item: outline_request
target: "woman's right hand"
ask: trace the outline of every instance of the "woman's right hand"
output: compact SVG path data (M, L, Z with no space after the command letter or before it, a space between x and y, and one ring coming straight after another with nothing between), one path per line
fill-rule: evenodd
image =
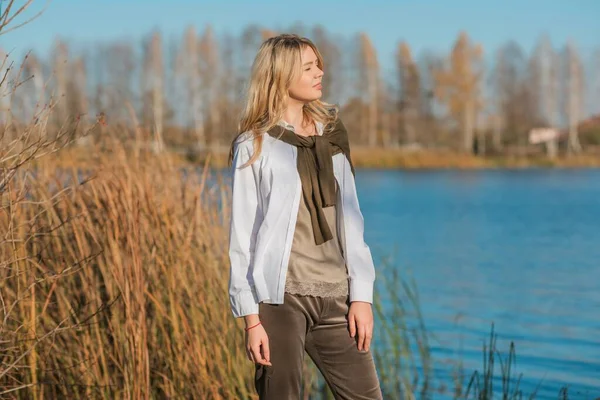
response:
M248 358L255 363L265 365L271 366L270 357L269 342L267 333L262 325L255 326L246 332L246 349Z

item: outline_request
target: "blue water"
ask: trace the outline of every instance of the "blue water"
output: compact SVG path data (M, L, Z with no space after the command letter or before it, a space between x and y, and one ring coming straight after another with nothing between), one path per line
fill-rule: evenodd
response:
M512 340L516 347L516 374L523 373L520 386L525 395L538 388L537 399L557 399L560 387L567 386L570 399L600 398L600 170L542 170L412 172L381 170L359 170L356 176L360 201L365 221L365 237L373 252L379 275L383 274L382 258L392 256L392 264L402 277L415 279L426 329L433 335L431 342L436 381L451 385L452 367L448 360L462 360L466 375L483 368L482 347L489 339L492 322L498 335L497 348L505 356Z

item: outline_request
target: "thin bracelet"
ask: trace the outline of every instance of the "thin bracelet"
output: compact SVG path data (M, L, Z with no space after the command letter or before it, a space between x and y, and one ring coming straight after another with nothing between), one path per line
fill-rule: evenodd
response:
M261 321L258 322L258 323L250 327L245 328L244 327L245 331L247 331L261 324Z

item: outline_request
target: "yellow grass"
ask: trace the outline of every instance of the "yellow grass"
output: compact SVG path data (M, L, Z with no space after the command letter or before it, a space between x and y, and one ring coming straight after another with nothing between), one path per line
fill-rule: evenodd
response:
M169 158L132 159L115 146L112 156L98 154L88 160L82 184L68 184L77 180L77 169L63 168L72 162L65 151L60 162L47 156L36 164L35 177L20 174L1 198L0 231L4 233L0 246L0 282L2 295L0 337L3 349L0 367L0 395L30 399L103 399L180 398L213 399L253 398L251 362L245 358L243 330L229 310L227 291L226 210L221 215L215 204L227 194L222 184L217 191L208 190L205 176L184 180Z

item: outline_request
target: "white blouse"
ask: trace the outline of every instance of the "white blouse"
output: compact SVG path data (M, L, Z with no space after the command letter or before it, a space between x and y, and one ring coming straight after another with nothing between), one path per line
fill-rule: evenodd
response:
M302 190L296 163L297 151L296 147L264 133L261 153L254 163L244 168L238 168L248 161L253 153L253 133L246 132L239 136L234 144L234 155L232 165L232 193L229 250L230 269L229 294L231 309L235 317L258 313L260 302L279 304L283 303L287 269ZM364 222L358 200L355 182L349 162L344 153L339 153L332 156L335 178L339 184L337 214L338 228L350 281L349 300L372 303L375 274L374 264L369 246L364 242ZM317 123L318 134L323 135L323 124ZM293 128L283 120L280 125Z

